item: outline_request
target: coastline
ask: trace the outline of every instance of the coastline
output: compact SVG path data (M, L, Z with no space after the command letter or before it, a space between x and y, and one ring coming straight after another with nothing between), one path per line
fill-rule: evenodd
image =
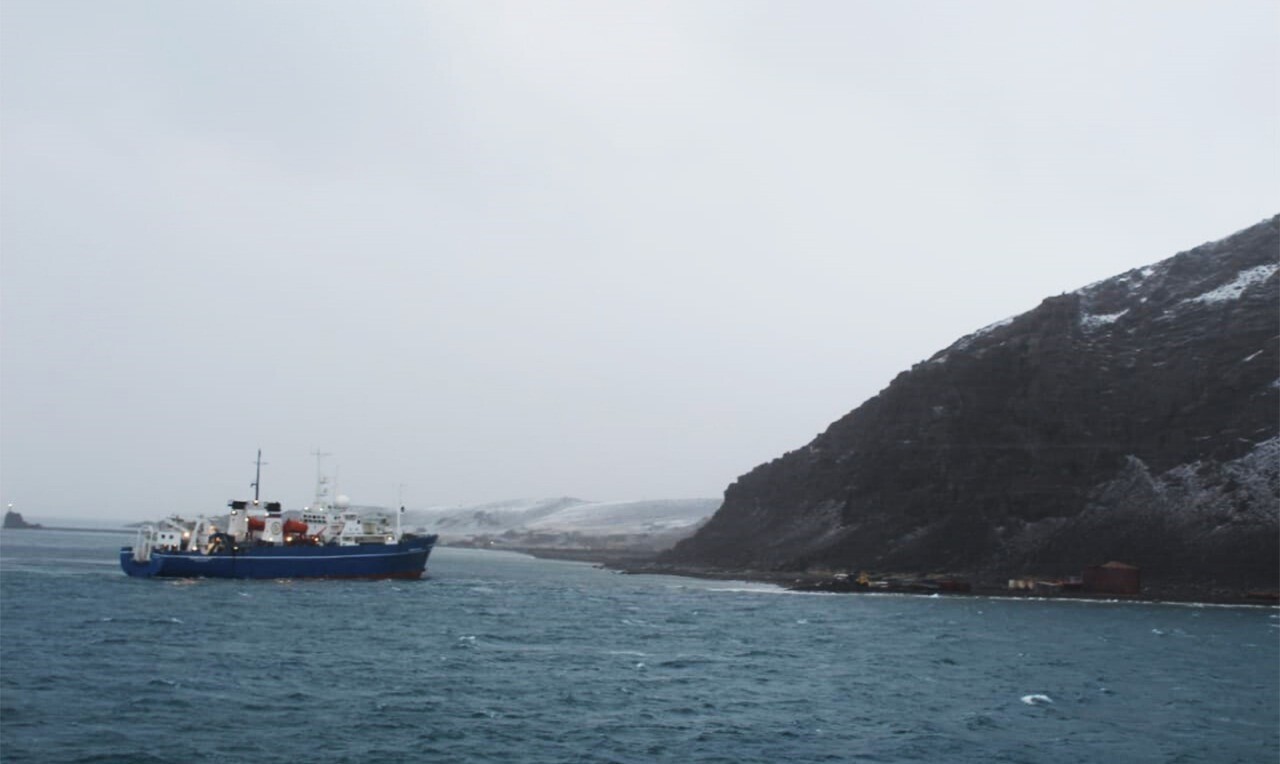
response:
M4 531L45 531L68 532L81 532L127 534L132 534L136 533L136 529L132 528L114 528L47 526L36 524L23 527L8 527L0 529Z
M992 597L1049 601L1093 601L1168 604L1265 607L1280 608L1280 598L1275 590L1267 590L1264 596L1252 596L1249 591L1234 589L1214 583L1188 583L1184 581L1145 581L1139 594L1123 594L1079 591L1055 592L1011 590L996 583L999 579L992 575L968 578L973 582L967 591L931 590L909 585L874 587L860 587L845 581L835 581L830 574L817 574L800 571L765 571L746 569L726 569L676 565L658 562L652 551L511 547L503 549L541 558L588 563L623 574L648 575L666 575L715 580L736 580L773 584L790 591L830 594L898 594L922 596L969 597Z

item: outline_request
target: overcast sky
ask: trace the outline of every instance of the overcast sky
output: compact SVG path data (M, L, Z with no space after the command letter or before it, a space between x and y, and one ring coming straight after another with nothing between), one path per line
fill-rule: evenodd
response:
M263 494L297 508L311 497L319 448L353 502L421 506L562 495L601 500L718 496L739 474L801 445L912 366L966 333L1064 292L1226 235L1280 211L1277 100L1279 5L1265 2L858 2L420 2L3 0L0 28L0 498L28 516L127 518L216 510L249 492L255 449L264 449Z

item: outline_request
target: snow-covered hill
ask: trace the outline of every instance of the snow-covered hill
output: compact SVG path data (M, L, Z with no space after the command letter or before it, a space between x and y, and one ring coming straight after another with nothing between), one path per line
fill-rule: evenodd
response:
M693 533L720 505L719 499L680 499L610 502L593 502L568 497L514 500L471 506L435 508L406 511L406 526L440 534L442 544L562 548L625 548L660 550Z

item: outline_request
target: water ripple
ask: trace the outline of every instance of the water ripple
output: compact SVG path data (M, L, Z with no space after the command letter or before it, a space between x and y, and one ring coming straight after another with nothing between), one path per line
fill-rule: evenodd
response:
M0 581L0 746L6 762L399 762L403 761L530 762L892 762L1253 761L1279 747L1276 617L1270 610L1074 606L1051 602L780 595L778 590L656 577L635 577L511 556L438 549L431 580L419 582L149 582L105 575L85 562L23 564L21 550L4 549L7 567ZM114 554L108 542L83 554Z

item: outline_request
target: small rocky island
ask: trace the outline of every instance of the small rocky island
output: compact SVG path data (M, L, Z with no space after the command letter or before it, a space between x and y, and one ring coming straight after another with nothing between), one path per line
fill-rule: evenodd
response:
M2 527L4 529L40 529L44 527L41 524L29 523L24 520L21 514L12 510L8 510L4 517Z

